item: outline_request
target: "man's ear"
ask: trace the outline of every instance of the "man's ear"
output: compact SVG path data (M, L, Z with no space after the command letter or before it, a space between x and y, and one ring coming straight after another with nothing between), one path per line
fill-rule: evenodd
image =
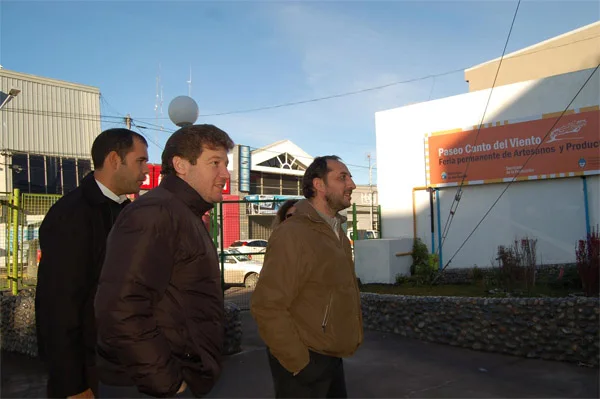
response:
M323 179L319 178L314 178L313 181L313 186L317 192L318 191L321 192L325 190L325 185Z
M112 151L106 156L103 167L105 168L109 168L111 170L116 170L121 162L121 159L116 151Z
M190 165L189 161L183 158L178 156L174 156L172 159L173 165L175 172L179 175L186 175L188 172Z

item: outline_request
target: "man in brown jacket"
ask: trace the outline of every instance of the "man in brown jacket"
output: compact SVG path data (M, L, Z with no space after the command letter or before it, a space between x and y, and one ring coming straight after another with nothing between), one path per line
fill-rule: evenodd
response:
M98 336L98 371L100 382L100 397L124 398L139 397L170 397L188 390L196 396L202 396L210 391L221 373L221 354L224 336L224 308L217 251L202 219L203 215L222 199L222 189L229 177L227 152L233 148L233 143L225 132L212 125L194 125L181 128L168 139L162 155L162 172L164 176L160 185L129 205L120 215L108 239L107 251L95 301Z
M267 346L276 397L347 397L342 358L352 356L362 342L363 336L360 298L350 243L340 226L344 221L338 212L350 206L352 192L356 187L347 168L337 156L316 157L306 171L303 180L303 194L307 199L296 203L296 213L277 227L270 238L260 278L252 298L251 311L257 323L260 334Z

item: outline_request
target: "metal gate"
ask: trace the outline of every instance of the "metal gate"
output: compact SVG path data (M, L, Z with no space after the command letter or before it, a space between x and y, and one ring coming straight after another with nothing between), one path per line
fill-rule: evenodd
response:
M210 227L213 234L213 239L220 255L222 285L226 300L236 303L243 310L248 310L250 306L250 298L261 271L267 244L277 212L281 204L285 202L288 198L275 198L271 200L226 200L217 205L210 214Z

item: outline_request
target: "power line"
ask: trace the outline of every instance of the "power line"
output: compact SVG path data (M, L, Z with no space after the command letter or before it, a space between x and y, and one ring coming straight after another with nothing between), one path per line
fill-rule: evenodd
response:
M443 229L442 240L439 244L436 254L439 254L442 248L457 210L459 206L462 195L462 189L472 160L468 160L461 182L453 199L450 209L449 214ZM475 146L483 124L492 95L506 51L516 19L520 5L521 0L518 0L517 4L510 27L499 62L493 82L481 119L474 141L473 146Z
M138 134L139 133L143 136L149 141L153 144L160 150L164 150L164 147L155 142L154 140L147 135L143 133L138 125L132 120L131 119L131 124L138 130Z
M400 84L409 83L452 74L470 68L471 66L445 72L402 81L394 82L379 86L372 87L360 90L307 100L287 103L271 106L254 108L249 110L233 111L202 115L200 117L224 115L247 112L284 107L311 102L315 102L333 98L337 98L370 91L377 90ZM86 114L68 113L57 111L48 111L34 110L15 108L4 108L5 111L14 112L44 116L52 116L86 120L96 120L105 118L120 119L126 117L117 111L109 103L105 95L101 94L99 98L119 116L109 115ZM599 35L592 36L559 45L526 52L521 54L517 54L504 59L507 60L527 56L537 53L563 47L590 40L600 37ZM134 117L139 121L144 121L144 125L155 127L159 129L162 127L145 121L156 119L155 117ZM167 117L157 119L168 119ZM173 132L174 130L168 131Z
M442 272L449 266L452 261L468 241L483 222L511 185L517 178L531 159L537 154L537 150L545 141L549 134L553 131L555 127L569 109L573 103L600 67L600 64L598 64L566 107L545 135L532 153L527 159L523 165L506 186L481 219L448 261L441 271ZM441 273L433 280L435 282Z
M221 116L244 113L256 112L260 111L287 107L345 97L358 94L379 90L398 85L405 84L448 75L463 71L472 67L472 65L436 74L432 74L415 78L387 83L382 85L370 87L358 90L344 92L332 95L297 101L289 102L273 105L246 109L221 112L209 114L201 114L200 117ZM594 39L600 37L600 35L595 35L589 37L558 45L513 55L504 59L511 60L517 58L528 56L541 52L547 51L575 44L581 42ZM152 120L156 117L141 117L135 119L142 120ZM167 117L157 119L168 119Z
M125 116L117 111L111 106L112 110L120 116L91 114L79 114L54 111L31 110L14 108L4 108L5 111L29 115L53 117L76 120L111 123L112 124L125 124ZM138 118L132 119L132 123L139 130L148 130L162 132L172 133L175 131L162 128L164 130L159 130L160 126L146 122L142 125L133 122L135 120L139 120ZM154 144L158 149L162 151L163 147L155 141L144 134L144 137ZM280 152L271 150L264 149L257 147L250 147L255 150L261 149L263 151L281 154ZM364 165L345 164L349 166L368 169L368 166ZM296 158L300 157L304 157L303 155L289 154ZM103 101L110 106L104 97Z

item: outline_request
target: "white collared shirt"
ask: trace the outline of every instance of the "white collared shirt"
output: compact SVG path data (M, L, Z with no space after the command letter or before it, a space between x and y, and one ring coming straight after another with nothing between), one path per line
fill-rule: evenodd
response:
M127 200L127 196L123 195L119 196L115 194L109 189L96 179L95 180L104 196L119 204L121 204L125 201Z

